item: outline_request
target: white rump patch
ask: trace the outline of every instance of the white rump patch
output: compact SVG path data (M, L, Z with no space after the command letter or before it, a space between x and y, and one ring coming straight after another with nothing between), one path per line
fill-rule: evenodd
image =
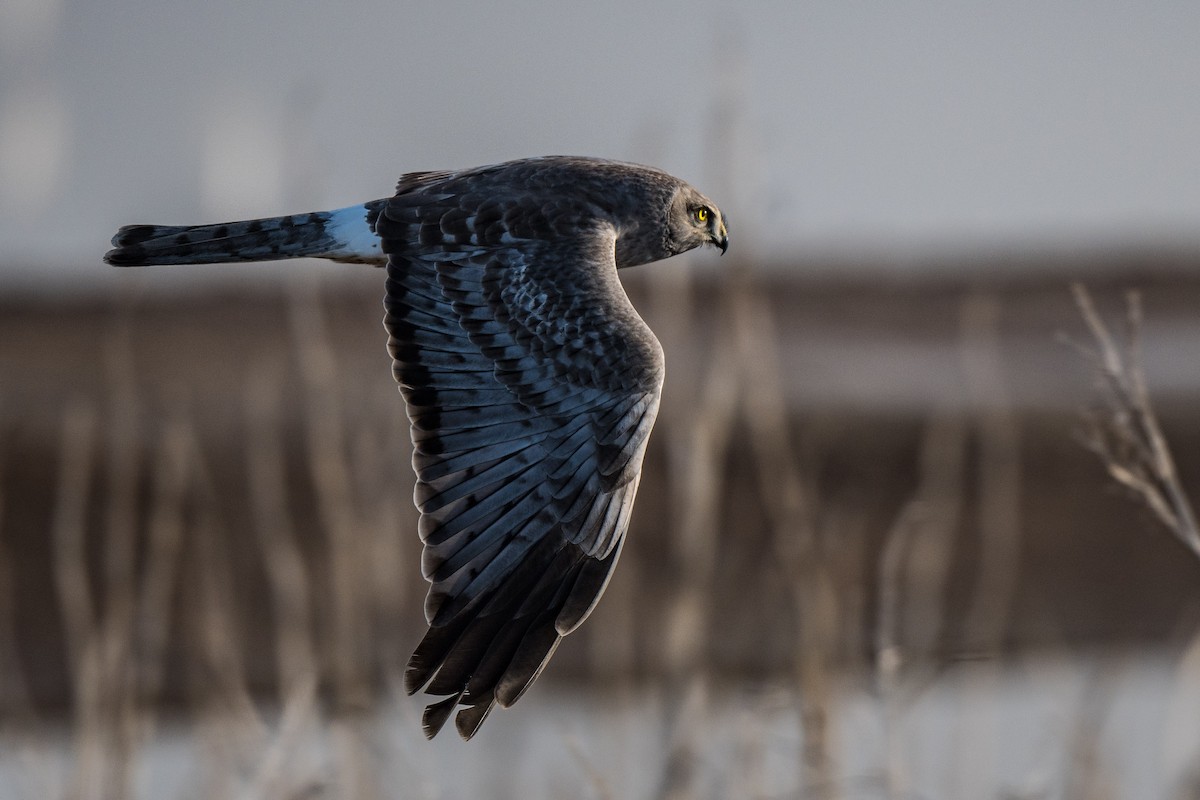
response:
M382 252L380 238L372 231L367 222L367 211L365 205L357 205L330 212L330 217L325 226L325 232L334 240L335 246L330 250L329 257L334 259L373 263L386 263L386 255Z

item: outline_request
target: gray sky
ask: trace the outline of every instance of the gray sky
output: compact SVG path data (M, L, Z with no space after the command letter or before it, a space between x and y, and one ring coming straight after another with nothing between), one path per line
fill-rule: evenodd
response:
M0 0L0 284L24 263L50 274L94 268L116 226L130 222L190 223L336 207L387 194L402 171L466 166L533 154L578 153L654 162L697 184L724 207L746 247L774 255L988 245L1010 247L1156 241L1200 243L1200 4L1193 2L745 2L451 2L232 0L174 3L157 0ZM718 135L721 109L731 110L733 135Z

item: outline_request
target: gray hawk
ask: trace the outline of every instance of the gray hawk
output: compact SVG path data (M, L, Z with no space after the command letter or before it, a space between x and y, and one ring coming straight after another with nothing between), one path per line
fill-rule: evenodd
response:
M663 349L626 297L616 270L660 260L706 244L727 250L726 224L717 206L685 182L650 167L593 158L554 156L519 160L464 170L410 173L401 178L393 196L338 210L199 226L134 225L121 228L104 260L115 266L240 262L309 257L386 266L385 324L393 367L410 418L424 577L431 583L424 607L429 628L410 659L405 675L406 689L444 698L426 707L422 727L432 739L457 707L456 728L465 740L473 736L492 707L515 704L542 670L560 641L588 616L607 584L625 538L650 430L658 410L664 374Z

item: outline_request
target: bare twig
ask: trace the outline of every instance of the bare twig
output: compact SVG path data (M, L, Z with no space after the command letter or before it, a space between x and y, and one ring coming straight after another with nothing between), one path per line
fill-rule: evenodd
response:
M721 343L713 360L711 376L693 413L682 426L668 428L672 468L672 509L680 522L673 526L680 559L681 584L668 616L666 649L667 667L678 693L671 704L675 716L660 796L666 798L689 797L695 793L697 733L708 704L708 676L706 667L707 619L711 601L711 587L716 561L716 549L727 449L732 433L737 395L735 357L731 347Z
M310 582L289 509L280 404L282 378L276 371L260 370L251 381L246 392L247 428L246 454L256 532L262 549L275 619L277 663L280 696L286 702L304 685L316 679L317 673L311 631Z
M152 501L148 526L146 563L137 615L139 622L137 643L139 690L146 699L149 714L153 714L160 703L164 680L167 645L172 619L172 598L178 583L181 550L184 542L185 510L189 462L195 445L193 431L186 423L177 420L168 424L161 434L154 465ZM142 736L148 737L154 734L154 717L147 716Z
M329 545L330 593L331 612L327 647L330 651L334 706L329 728L336 774L346 797L370 798L381 793L370 770L369 754L357 714L369 705L371 691L366 673L370 598L361 576L371 572L363 557L370 552L356 532L360 522L356 505L358 495L348 448L349 428L343 406L345 391L341 388L336 356L322 304L319 284L314 275L310 281L292 284L289 317L304 385L304 427L319 517Z
M64 418L57 494L53 525L55 577L59 603L62 610L69 663L76 679L83 668L89 635L96 618L87 570L85 545L87 505L90 488L96 430L98 425L96 411L90 406L77 405L70 408Z
M43 722L34 702L26 669L21 660L17 630L17 596L11 549L4 536L4 473L3 452L0 448L0 747L6 753L19 753L23 775L13 775L13 781L29 787L24 796L37 797L53 797L61 794L52 757L47 748L35 746L36 737L29 736L30 731L39 729Z
M832 670L843 606L837 594L826 538L829 531L818 529L811 492L790 436L773 315L764 295L748 283L731 294L742 381L754 390L744 393L744 420L749 430L763 504L772 528L772 543L782 566L798 623L795 671L799 692L799 709L804 736L801 757L805 785L812 797L831 798L841 796L832 744L836 741L832 686Z
M108 771L105 795L114 797L129 794L135 770L137 727L137 673L131 656L135 634L136 562L139 462L137 393L131 329L127 308L123 308L119 318L105 340L105 355L109 401L106 423L109 439L106 450L106 509L104 535L104 612L98 623L102 693L97 699L104 713L113 715L107 724Z
M966 455L966 424L961 415L943 410L932 418L924 432L920 446L920 479L915 495L902 509L887 535L880 558L875 675L880 696L884 739L884 774L889 797L903 797L909 790L906 743L903 733L904 714L917 690L928 684L933 675L935 649L947 615L945 599L953 551L953 541L959 526L964 497L963 474Z
M329 622L327 651L331 654L335 704L340 711L361 706L365 699L361 696L365 683L361 653L365 638L360 635L364 607L360 575L367 571L358 561L363 548L357 546L355 496L346 442L346 429L335 353L331 344L316 276L291 284L289 317L305 388L305 434L319 517L328 540L332 611Z
M966 299L961 310L961 325L963 337L963 364L968 390L979 413L979 500L978 519L980 546L978 582L966 619L966 626L974 640L970 643L986 656L994 656L1000 650L1008 627L1017 576L1021 529L1020 429L1009 399L1003 375L999 330L999 305L994 297L975 295Z
M317 770L293 763L293 757L298 749L305 729L320 721L316 706L316 676L310 673L298 677L285 696L282 715L270 744L260 759L242 794L246 799L300 796L297 787L315 782Z
M194 668L189 668L188 677L196 714L221 719L220 725L202 723L214 760L213 769L208 777L217 780L219 770L232 774L245 774L268 738L269 729L252 699L245 672L245 650L239 635L233 583L232 566L225 528L219 515L219 502L211 471L199 447L192 447L187 471L190 485L196 494L196 518L188 532L189 557L185 565L185 589L194 599L190 615L183 620L188 626L189 642L195 649Z
M1098 374L1104 408L1088 415L1085 444L1100 457L1112 479L1131 490L1174 535L1200 558L1200 532L1191 503L1181 486L1172 455L1151 404L1142 364L1141 338L1142 310L1139 292L1132 291L1127 294L1127 342L1123 352L1099 315L1086 288L1079 283L1072 286L1077 305L1098 349L1075 346L1091 363Z
M86 543L88 500L91 488L98 415L90 405L77 405L68 409L64 419L58 488L53 526L55 579L59 603L62 611L73 688L75 761L68 796L78 798L95 796L105 783L105 740L100 705L103 701L103 677L98 629L99 620L92 599L92 586L87 566Z
M960 310L963 373L973 406L977 409L979 448L977 530L979 548L977 577L964 622L967 645L977 654L989 660L977 668L965 685L967 690L989 698L958 717L959 743L971 743L958 749L953 761L959 766L953 796L976 796L990 784L997 771L996 755L1003 734L998 702L1001 668L997 660L1008 632L1018 575L1021 527L1020 429L1009 400L1003 374L999 332L1000 306L994 296L972 295L965 299Z

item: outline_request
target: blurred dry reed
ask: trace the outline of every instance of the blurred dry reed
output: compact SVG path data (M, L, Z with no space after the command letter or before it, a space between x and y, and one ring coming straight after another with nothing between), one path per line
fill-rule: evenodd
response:
M188 701L184 713L210 766L199 783L204 797L301 797L325 781L320 767L297 763L301 739L326 730L332 742L338 797L378 797L370 763L374 757L358 717L371 700L365 696L370 661L364 593L381 588L388 595L408 582L380 571L396 559L367 564L375 538L356 539L349 486L353 471L345 421L333 388L338 381L314 287L295 294L292 305L306 398L308 445L323 529L327 533L336 602L321 652L334 655L326 673L315 663L313 583L294 528L283 444L280 373L267 368L256 372L245 393L245 455L254 522L275 626L280 716L274 722L254 696L245 661L247 650L223 504L190 417L188 395L174 397L174 414L153 428L142 421L129 322L121 313L103 341L108 393L103 409L84 399L69 405L63 417L52 530L55 587L71 678L72 744L61 768L47 751L28 760L30 796L80 799L136 797L139 760L161 730L170 640L182 646ZM20 659L6 657L2 662L6 707L25 710L7 720L3 733L31 745L12 725L31 731L39 723ZM11 579L0 560L0 642L9 656L17 652ZM331 675L332 717L327 717L316 693L323 674ZM359 452L379 467L377 449L358 447ZM382 609L396 606L394 596L377 601ZM142 442L151 442L143 467Z
M945 593L964 502L963 478L967 432L961 415L948 410L935 414L925 427L920 446L918 486L912 497L902 507L885 539L880 556L874 653L876 688L881 701L880 715L884 738L883 780L888 797L905 797L910 790L905 730L906 714L916 696L936 678L937 650L946 620Z
M1110 477L1133 493L1171 533L1200 558L1200 532L1190 500L1182 488L1173 458L1151 403L1142 364L1141 341L1143 319L1141 294L1132 290L1126 294L1125 343L1121 346L1102 320L1086 287L1076 283L1072 288L1076 303L1095 345L1089 346L1067 339L1091 365L1095 372L1101 407L1087 415L1085 443L1102 461Z
M717 575L722 521L735 477L729 470L738 454L750 456L756 503L763 513L771 551L762 555L760 572L777 572L787 596L782 608L790 611L795 622L795 699L803 741L795 763L798 791L807 797L840 798L834 754L835 720L831 679L847 612L834 586L828 540L846 531L833 529L837 515L829 515L819 531L810 483L792 433L782 382L773 313L754 274L753 230L749 219L743 221L741 247L722 270L717 305L700 313L693 301L693 276L684 270L660 269L648 276L657 332L666 352L683 350L684 340L704 332L710 344L704 366L691 385L679 380L669 389L658 436L667 442L670 522L677 578L671 607L664 621L667 633L665 667L669 687L670 742L657 797L677 799L703 796L708 792L699 767L704 759L707 706L711 701L713 675L707 663L709 621L718 598ZM746 190L745 176L758 165L730 161L730 153L747 154L743 91L746 79L744 55L735 41L721 51L721 80L706 143L713 156L710 163L726 165L728 172L710 177L729 199ZM761 742L748 722L739 761L753 763L761 759ZM747 797L761 796L747 785L738 789Z
M1143 365L1142 334L1144 323L1141 293L1133 289L1125 293L1124 342L1120 342L1103 320L1088 289L1079 282L1071 286L1076 306L1093 341L1091 346L1063 337L1091 365L1099 398L1097 406L1084 414L1083 444L1099 458L1110 478L1138 501L1195 556L1200 557L1200 530L1191 500L1184 489L1169 445L1152 404ZM1114 796L1098 777L1104 773L1095 739L1101 724L1094 716L1108 709L1103 701L1087 704L1076 741L1077 761L1065 796L1083 798ZM1176 791L1180 799L1200 796L1200 749L1189 742L1188 767ZM1200 630L1196 630L1181 657L1176 693L1194 683L1194 671L1200 652ZM1177 734L1180 726L1167 721L1168 744L1178 750L1190 737Z
M6 531L0 529L0 673L9 714L0 734L29 751L17 797L155 797L146 778L153 745L181 725L199 765L190 792L199 796L253 798L338 797L441 796L426 751L407 751L372 721L409 647L395 621L418 614L413 514L406 495L406 434L398 397L362 391L339 361L329 304L317 282L290 285L285 305L295 362L254 361L231 408L234 463L200 432L203 409L188 391L178 391L165 418L149 416L130 319L119 312L102 341L104 392L69 403L60 422L52 526L54 587L72 686L67 755L26 732L46 728L20 657ZM1023 436L1007 390L1001 339L1003 305L992 295L967 293L956 320L963 397L927 411L914 464L914 487L881 530L872 530L853 492L824 493L820 475L839 439L812 419L800 431L786 398L776 309L752 273L734 264L702 325L690 277L667 268L649 278L657 329L669 352L685 337L704 335L712 345L701 372L674 378L655 440L666 499L666 554L661 564L627 558L603 605L610 624L589 626L589 676L613 680L630 719L643 712L630 677L639 667L659 670L662 751L651 793L658 797L857 797L870 790L895 799L916 796L912 738L914 710L932 689L960 693L954 734L939 744L947 754L946 796L1049 797L1048 780L1036 775L1019 795L996 789L1003 740L1000 660L1013 619L1028 477L1022 475ZM722 585L731 485L750 485L762 528L752 579L776 591L759 615L783 615L792 627L787 675L756 678L731 731L718 730L716 703L730 690L715 674L713 621L718 605L739 602ZM1180 525L1193 519L1151 409L1137 358L1118 351L1106 332L1096 336L1103 381L1122 403L1103 417L1106 455ZM1114 793L1099 734L1120 669L1098 674L1071 725L1070 763L1061 765L1065 797ZM561 743L570 788L546 796L622 797L627 775L589 746L588 735L620 739L637 728L623 721L620 732L568 731ZM847 775L855 728L846 718L846 685L863 655L869 661L883 746L865 773ZM947 681L946 642L960 625L960 652L978 661L969 681ZM669 608L656 617L634 593L668 582ZM233 519L228 472L246 486L246 528ZM247 613L259 601L270 619L268 641L257 643ZM259 650L270 654L266 682L252 660ZM856 639L866 618L874 621L868 648ZM518 796L519 784L496 783L496 796ZM664 634L639 650L648 622ZM645 759L624 751L618 758L645 769ZM1099 322L1090 303L1080 303L1090 327ZM780 743L781 716L796 736ZM13 502L0 479L0 509ZM970 551L968 580L956 573Z
M1002 670L1000 662L1014 599L1021 539L1021 485L1020 430L1007 395L1000 352L1000 304L994 297L972 295L964 301L960 316L963 372L971 407L978 409L977 518L974 525L979 547L974 587L963 621L966 647L973 657L983 659L982 669L977 669L968 690L996 699ZM996 757L1003 734L997 702L987 702L969 714L962 712L960 741L971 745L960 748L958 782L952 791L959 796L974 796L995 785L997 773Z

